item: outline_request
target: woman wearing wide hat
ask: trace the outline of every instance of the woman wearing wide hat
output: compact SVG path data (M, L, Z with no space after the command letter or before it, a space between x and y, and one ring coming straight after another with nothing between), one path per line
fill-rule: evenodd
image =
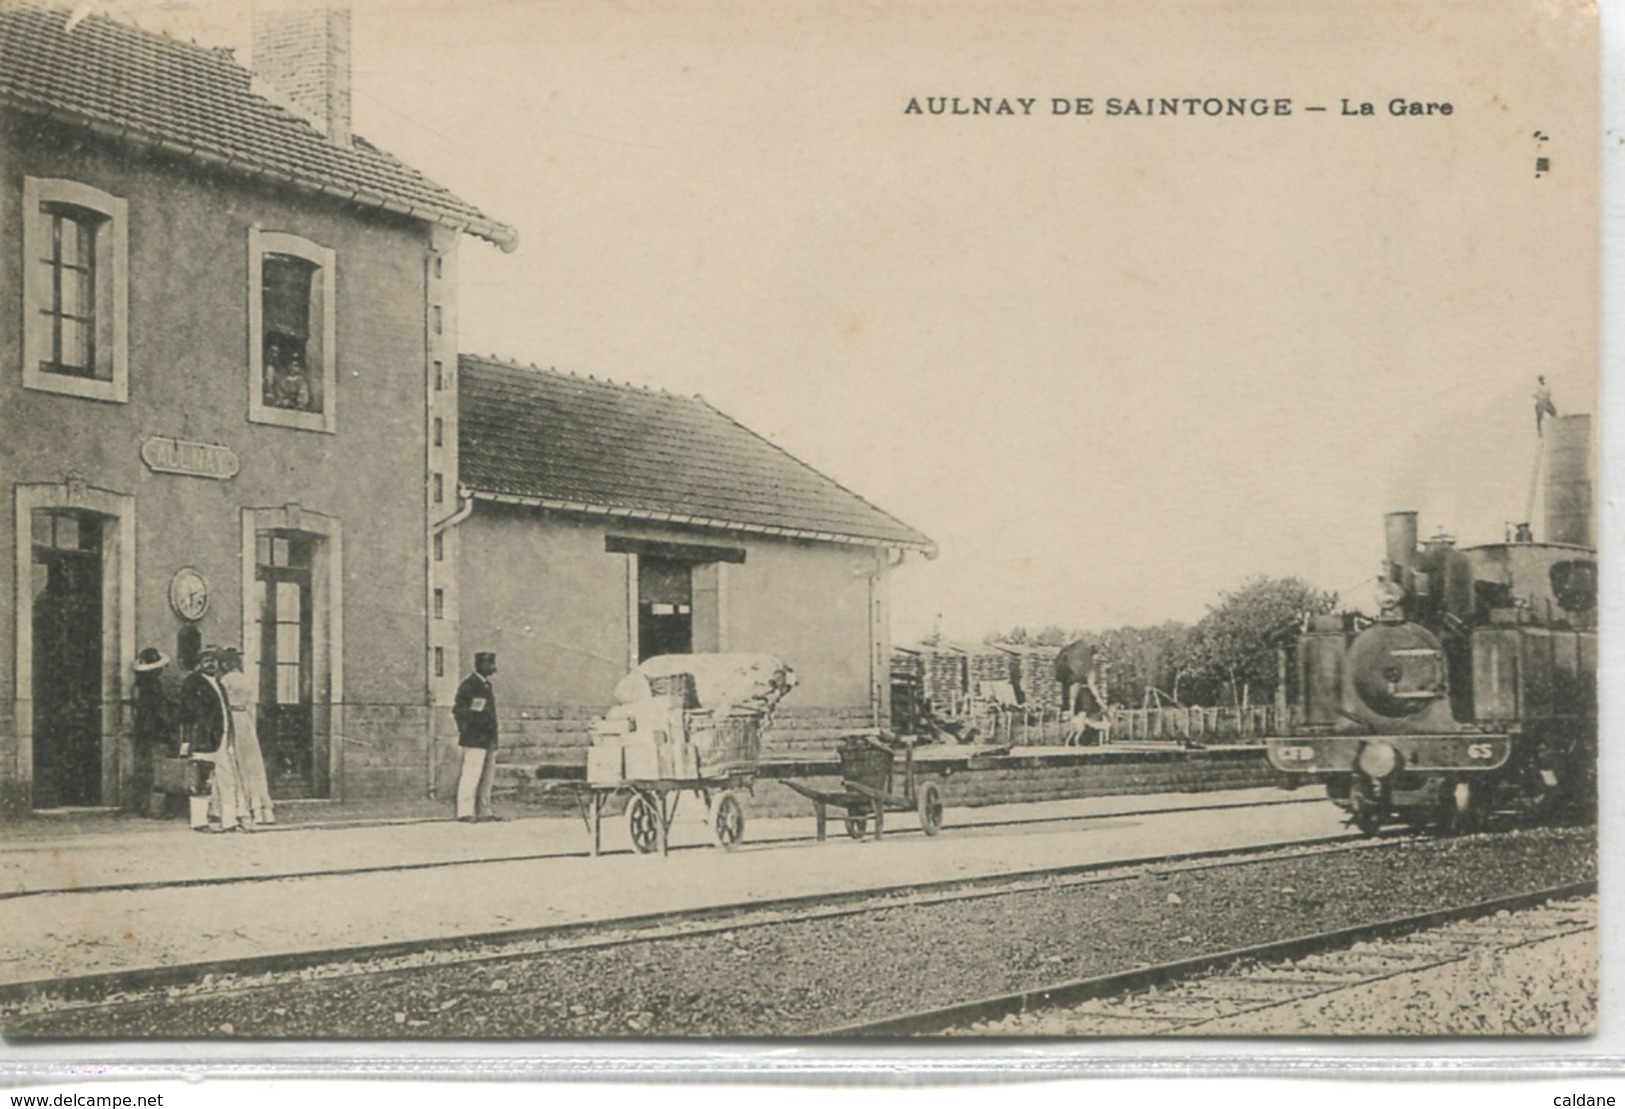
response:
M132 667L135 675L132 702L132 737L133 761L129 807L155 815L162 815L162 801L153 797L155 759L169 754L174 740L169 700L162 683L162 672L170 660L158 648L148 646L139 652Z

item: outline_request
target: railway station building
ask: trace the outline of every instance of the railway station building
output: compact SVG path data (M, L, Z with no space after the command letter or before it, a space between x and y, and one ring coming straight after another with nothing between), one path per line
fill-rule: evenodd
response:
M228 52L179 42L107 19L27 6L0 11L0 369L0 583L0 803L9 812L130 802L130 700L136 651L154 646L169 657L172 680L204 644L239 645L260 691L259 730L276 796L420 793L435 699L452 691L431 677L430 597L455 587L427 557L430 522L446 512L453 453L435 431L451 402L442 371L456 362L456 249L465 233L511 249L516 233L350 131L347 13L303 9L255 19L254 74Z
M171 692L204 644L238 646L259 691L258 729L275 798L421 797L453 784L458 743L448 707L476 649L500 652L504 760L583 759L591 720L612 704L615 682L642 657L678 651L764 651L785 657L804 679L773 734L792 744L887 719L887 575L908 551L935 552L928 539L696 399L457 356L457 255L465 234L510 251L518 233L350 131L347 13L303 7L255 17L251 72L229 52L175 41L104 18L24 6L0 11L0 314L0 519L0 814L133 804L132 663L144 647L164 652Z

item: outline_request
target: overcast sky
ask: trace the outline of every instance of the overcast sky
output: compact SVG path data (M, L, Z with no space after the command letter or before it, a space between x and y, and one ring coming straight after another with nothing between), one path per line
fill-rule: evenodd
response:
M1563 411L1593 410L1597 359L1593 27L1581 4L1174 2L563 0L370 0L354 6L355 129L521 232L514 255L469 239L462 250L462 349L696 394L936 539L941 558L910 557L894 579L896 639L933 629L969 639L1017 624L1074 628L1196 619L1217 595L1256 574L1295 574L1354 598L1378 568L1384 510L1418 508L1425 534L1444 527L1466 542L1496 540L1524 514L1534 447L1531 391L1544 372ZM1289 98L1292 114L1240 117L1107 115L1109 98ZM236 34L231 17L170 2L116 6L204 40ZM913 97L1010 98L1016 115L909 114ZM1393 97L1452 105L1450 115L1391 116Z

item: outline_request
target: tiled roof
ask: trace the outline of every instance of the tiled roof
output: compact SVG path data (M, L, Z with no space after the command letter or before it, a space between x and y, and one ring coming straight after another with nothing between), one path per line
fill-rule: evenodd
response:
M223 51L180 42L94 15L69 26L69 12L43 8L18 7L0 10L0 105L37 113L227 169L456 227L512 250L517 232L486 215L402 162L356 137L351 146L330 141L300 116L251 91L251 74Z
M459 360L460 481L477 495L558 509L729 530L936 551L930 539L696 398L463 355Z

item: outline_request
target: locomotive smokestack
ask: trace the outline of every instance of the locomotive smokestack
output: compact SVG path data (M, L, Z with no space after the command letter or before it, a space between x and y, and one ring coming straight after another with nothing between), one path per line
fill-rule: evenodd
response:
M1546 436L1547 463L1545 539L1549 542L1594 546L1591 522L1592 490L1590 459L1591 418L1589 413L1552 417Z
M1418 535L1418 512L1409 510L1391 512L1385 515L1386 558L1391 568L1410 568L1415 566ZM1397 569L1390 569L1395 581L1400 579Z

